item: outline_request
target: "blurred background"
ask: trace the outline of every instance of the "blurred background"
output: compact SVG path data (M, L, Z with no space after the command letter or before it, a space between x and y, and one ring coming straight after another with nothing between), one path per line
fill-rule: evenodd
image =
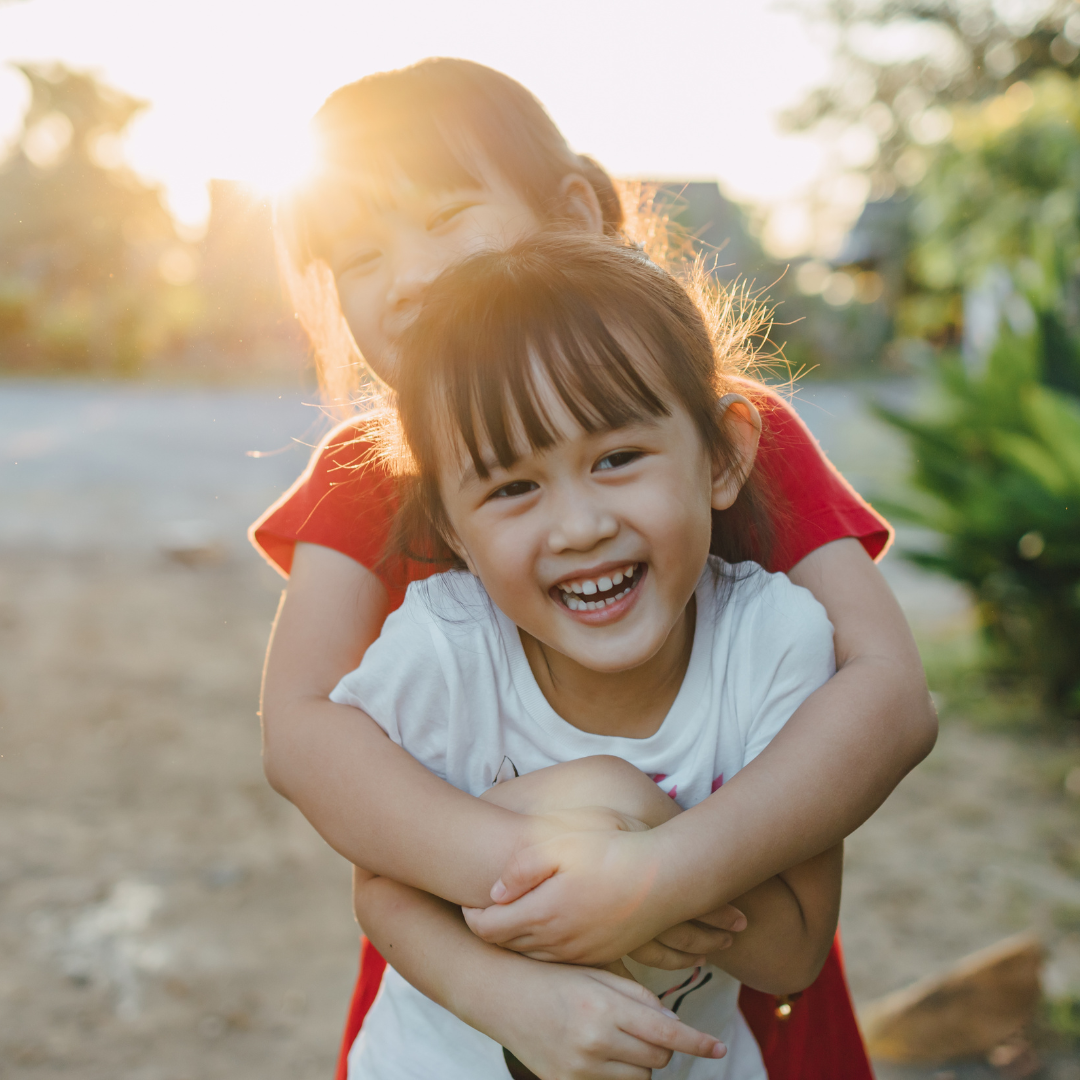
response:
M271 234L272 197L306 168L306 120L336 85L431 55L461 55L504 70L535 92L574 145L628 181L643 181L725 281L747 278L777 306L772 338L788 363L773 373L844 476L898 525L898 541L882 565L917 634L943 724L939 746L849 843L842 922L853 994L869 1019L886 996L1021 932L1034 931L1045 952L1040 995L1019 987L986 1030L985 999L968 996L951 1015L955 1038L878 1041L880 1077L1080 1077L1080 30L1080 4L1061 0L793 0L783 3L494 4L281 3L0 0L0 779L0 1077L168 1080L329 1077L357 962L346 867L262 780L256 710L262 651L283 583L245 543L245 526L294 480L329 421L319 407L309 356L276 277Z

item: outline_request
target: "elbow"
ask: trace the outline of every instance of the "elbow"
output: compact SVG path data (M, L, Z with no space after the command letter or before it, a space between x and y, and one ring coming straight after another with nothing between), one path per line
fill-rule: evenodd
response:
M262 724L262 760L264 775L271 788L278 794L286 798L290 798L287 781L288 770L286 764L288 754L282 744L283 734L274 722L274 712L264 707L261 714Z
M773 970L762 971L752 982L753 988L765 993L780 997L801 993L814 983L823 967L831 946L831 940L825 949L806 950L805 955L790 955Z
M907 725L908 769L913 768L926 758L935 746L939 729L937 711L931 696L923 681L920 687L918 700L909 711L909 721Z

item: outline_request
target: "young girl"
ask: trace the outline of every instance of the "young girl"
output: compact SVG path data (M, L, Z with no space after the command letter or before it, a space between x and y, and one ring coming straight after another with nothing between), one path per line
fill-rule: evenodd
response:
M642 785L663 805L657 782L683 809L702 804L762 751L800 703L833 675L832 626L810 593L751 564L711 558L713 510L724 514L722 554L736 558L761 536L746 483L758 440L757 415L729 378L737 356L716 356L704 321L680 286L634 249L578 234L534 239L449 269L429 290L421 314L401 343L396 374L401 427L415 468L402 512L408 541L461 568L413 585L358 669L343 679L330 699L364 710L395 741L435 773L476 797L511 775L495 802L532 813L605 803L633 816L619 834L634 845L640 887L632 905L646 905L650 877L689 888L696 868L673 856L667 835L675 828L707 845L708 817L692 810L676 818L635 798ZM841 879L837 848L753 889L736 901L750 921L733 946L686 971L665 971L625 961L635 977L694 1029L722 1040L728 1050L672 1024L683 1052L672 1058L636 1029L651 1019L643 1002L629 1020L603 1017L593 1033L592 1061L575 1071L533 1045L511 1047L540 1076L603 1075L604 1065L661 1068L664 1076L766 1080L760 1052L737 1009L738 978L773 993L799 992L817 976L835 931ZM442 1080L494 1080L507 1074L500 1048L394 974L389 974L350 1058L349 1074L364 1080L438 1076ZM591 755L610 755L641 770L614 792L609 761L582 772ZM368 925L367 882L356 889L357 910ZM633 829L637 821L658 826L651 834Z
M576 833L527 850L538 822L461 793L437 778L350 709L328 702L328 693L377 636L387 611L401 603L405 584L439 569L429 563L382 561L394 503L394 484L378 466L355 467L370 455L362 424L348 423L328 437L297 484L253 529L255 542L290 579L268 656L263 707L267 774L275 787L297 804L330 843L352 861L379 873L387 919L401 918L417 941L419 914L454 935L460 925L396 881L463 904L485 905L491 883L501 901L514 898L538 878L560 871L521 899L485 913L508 915L502 926L477 925L484 935L548 959L575 960L625 952L659 934L649 958L696 955L722 943L722 933L705 941L700 923L669 930L664 920L679 904L656 902L632 934L619 922L619 939L598 931L594 911L612 911L641 878L633 872L593 874ZM439 60L362 80L334 94L317 117L326 163L323 174L282 218L299 311L316 339L331 394L341 402L364 371L356 347L374 370L392 382L397 342L431 279L477 247L509 242L555 219L587 233L618 234L624 221L612 183L595 164L572 153L535 100L511 79L465 61ZM790 409L773 397L762 407L763 439L757 467L778 494L770 569L783 571L821 600L834 627L838 674L804 701L768 749L714 799L721 824L702 847L685 852L698 868L695 917L836 843L868 816L933 743L934 723L914 645L891 595L870 560L887 543L888 529L834 473ZM741 1007L762 1046L771 1078L868 1078L835 950L815 985L795 1003L743 990ZM465 932L424 955L415 977L457 988L475 940ZM348 1049L378 985L382 960L367 947L344 1049ZM572 1036L574 1019L540 1013L521 995L523 1038L544 1039L549 1021ZM475 988L474 1017L513 998L513 988L489 982ZM533 985L581 974L552 963L549 971L528 970Z

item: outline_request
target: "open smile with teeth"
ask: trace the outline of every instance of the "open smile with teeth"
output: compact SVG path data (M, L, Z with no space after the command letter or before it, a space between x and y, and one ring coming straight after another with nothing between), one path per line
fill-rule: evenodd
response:
M640 573L635 579L635 574L640 568L640 564L632 563L611 572L607 573L595 579L586 578L558 583L557 587L562 603L573 611L599 610L620 600L634 588L640 579Z

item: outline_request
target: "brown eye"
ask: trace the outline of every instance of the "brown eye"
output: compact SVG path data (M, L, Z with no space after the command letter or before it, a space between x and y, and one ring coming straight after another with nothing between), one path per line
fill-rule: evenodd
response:
M539 488L535 482L522 480L509 483L495 490L489 497L489 499L498 499L519 497Z
M620 468L641 457L641 452L636 450L620 450L602 457L594 467L594 471L603 471Z

